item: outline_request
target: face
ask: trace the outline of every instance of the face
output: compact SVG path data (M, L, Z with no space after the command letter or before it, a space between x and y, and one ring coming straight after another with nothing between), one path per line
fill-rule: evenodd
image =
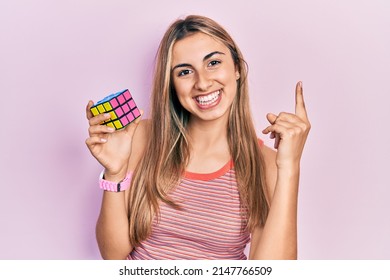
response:
M198 32L176 42L173 47L172 60L172 79L179 101L184 108L191 113L190 121L198 120L209 121L225 117L227 119L231 105L236 95L237 87L237 79L239 79L239 74L235 66L229 49L222 43L208 35Z

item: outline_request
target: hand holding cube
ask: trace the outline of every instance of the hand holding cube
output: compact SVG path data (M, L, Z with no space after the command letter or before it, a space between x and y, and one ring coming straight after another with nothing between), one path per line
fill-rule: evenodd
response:
M91 153L105 169L105 175L113 179L118 178L119 180L123 179L126 174L128 164L131 153L132 141L135 131L141 119L142 113L136 105L129 91L127 89L108 96L95 104L90 100L86 108L86 115L89 122L89 136L86 140L86 144Z

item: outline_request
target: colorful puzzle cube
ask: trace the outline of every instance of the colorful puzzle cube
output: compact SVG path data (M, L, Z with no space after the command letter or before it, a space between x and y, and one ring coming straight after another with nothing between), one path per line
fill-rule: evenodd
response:
M112 94L99 101L90 109L93 115L96 116L103 113L109 113L111 116L111 118L103 123L108 126L117 129L117 130L123 128L132 122L141 115L139 110L134 101L128 89Z

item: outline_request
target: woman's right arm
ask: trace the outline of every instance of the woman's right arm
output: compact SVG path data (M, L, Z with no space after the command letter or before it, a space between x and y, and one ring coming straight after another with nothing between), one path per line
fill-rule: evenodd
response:
M129 189L120 193L104 191L101 210L96 227L96 235L99 248L103 259L126 259L129 254L133 249L129 241L129 221L128 212L129 194ZM131 157L129 158L129 162L127 172L133 171L137 165L143 154L147 137L147 131L148 121L140 121L133 136ZM124 178L126 174L124 172L118 176L113 176L109 174L105 177L106 180L118 182Z
M89 138L85 141L91 153L105 169L104 174L104 179L113 182L118 182L124 179L130 170L134 170L143 152L144 141L145 125L140 125L140 118L122 130L116 131L110 131L108 127L100 124L104 120L109 118L109 116L100 115L93 117L89 109L94 104L90 101L87 106L86 111L89 122ZM129 238L128 203L129 190L122 192L114 192L104 191L101 209L96 228L96 236L100 252L104 259L126 259L128 255L133 249L130 243Z
M100 252L103 259L126 259L129 254L133 249L129 240L129 222L127 212L127 208L125 200L125 192L114 192L104 191L103 196L100 214L96 226L96 237ZM117 177L105 176L106 180L117 182L123 179L125 175L122 177Z

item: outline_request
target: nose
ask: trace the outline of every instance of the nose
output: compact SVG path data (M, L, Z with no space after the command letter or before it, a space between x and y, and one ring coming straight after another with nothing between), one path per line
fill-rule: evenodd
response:
M196 76L197 76L196 78L195 85L194 85L197 90L202 91L207 91L212 85L212 78L211 80L207 73L199 72L198 72Z

